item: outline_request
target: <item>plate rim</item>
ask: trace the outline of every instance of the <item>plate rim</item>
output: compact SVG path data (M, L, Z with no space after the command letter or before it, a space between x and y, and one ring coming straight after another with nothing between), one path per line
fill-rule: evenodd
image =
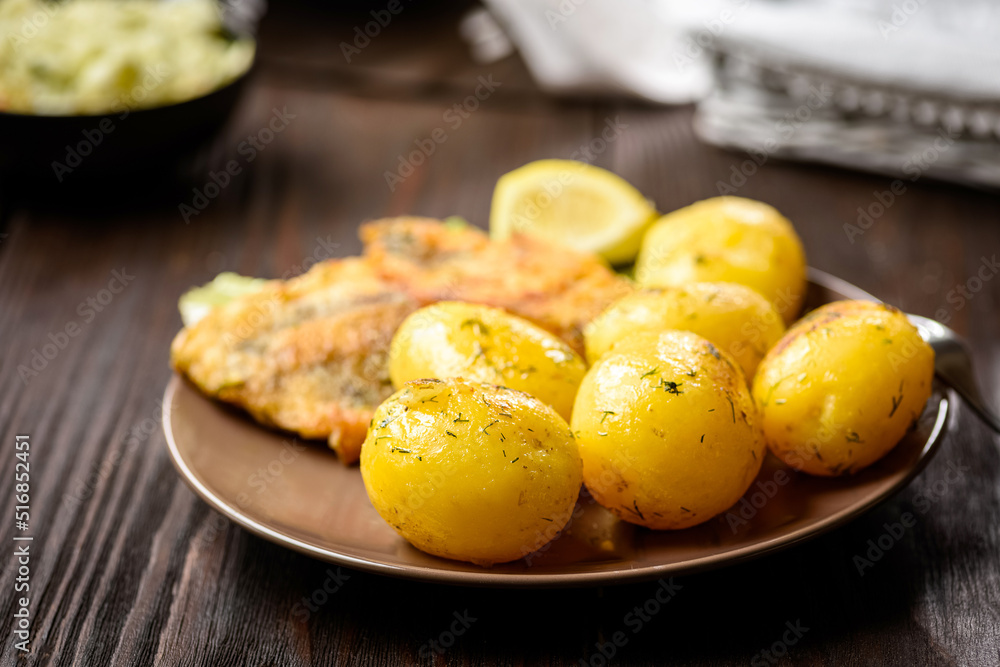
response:
M482 572L443 569L420 565L401 565L334 551L278 531L243 514L240 509L217 495L200 480L181 455L171 423L174 396L185 380L175 373L167 385L163 400L162 423L170 459L180 476L201 500L236 524L261 538L317 559L371 573L424 582L475 587L560 588L632 583L683 574L691 574L746 562L793 546L825 534L880 505L910 484L924 469L940 448L955 411L956 400L953 390L944 386L939 402L937 418L916 462L898 482L859 506L848 507L819 521L766 541L686 561L624 570L528 574L495 572L484 568ZM809 266L808 281L856 298L882 302L872 295L844 280Z

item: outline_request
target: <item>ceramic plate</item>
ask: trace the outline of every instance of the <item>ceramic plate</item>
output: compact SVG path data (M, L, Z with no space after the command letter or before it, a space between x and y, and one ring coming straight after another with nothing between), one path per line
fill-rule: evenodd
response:
M167 387L164 403L164 427L171 458L183 478L209 505L249 531L274 542L324 560L380 574L447 583L486 586L544 587L607 584L666 576L723 566L776 551L819 535L875 507L906 485L927 463L944 438L954 398L938 383L917 426L887 457L858 474L847 478L823 479L794 473L769 454L757 479L740 502L728 512L701 526L681 531L654 532L622 522L583 495L571 525L546 548L522 560L488 568L432 557L411 547L378 516L369 502L357 467L344 467L324 444L296 440L293 436L261 427L240 412L204 397L187 381L175 376ZM807 308L840 299L873 299L866 292L827 274L812 270Z

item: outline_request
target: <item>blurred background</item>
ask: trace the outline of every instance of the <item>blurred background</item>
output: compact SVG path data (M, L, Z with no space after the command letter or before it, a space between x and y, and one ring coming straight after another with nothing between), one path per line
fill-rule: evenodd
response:
M691 123L700 142L746 153L758 167L771 158L821 162L914 180L925 177L985 188L1000 185L1000 10L991 2L968 0L942 5L920 0L716 0L694 3L677 0L645 0L623 4L607 0L530 0L345 2L240 0L175 0L166 2L103 0L4 0L0 7L0 116L6 143L0 165L9 176L32 176L32 185L82 181L80 174L133 175L140 169L198 178L239 151L240 145L210 145L231 112L258 126L271 121L253 109L265 87L296 88L306 98L319 91L347 92L365 99L456 102L444 129L452 132L481 105L495 111L509 105L550 106L587 102L644 108L692 107ZM748 164L732 173L728 184L734 188L756 168ZM497 83L476 92L481 76ZM327 154L364 160L350 150ZM469 95L478 95L474 109L465 107Z

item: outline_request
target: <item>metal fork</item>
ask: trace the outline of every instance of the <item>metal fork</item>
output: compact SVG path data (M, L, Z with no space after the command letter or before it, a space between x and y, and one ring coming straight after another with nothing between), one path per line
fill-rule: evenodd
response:
M908 320L917 327L921 336L935 351L935 374L958 393L979 416L996 432L1000 434L1000 418L986 407L975 380L969 351L963 339L955 332L937 321L917 315L907 314Z

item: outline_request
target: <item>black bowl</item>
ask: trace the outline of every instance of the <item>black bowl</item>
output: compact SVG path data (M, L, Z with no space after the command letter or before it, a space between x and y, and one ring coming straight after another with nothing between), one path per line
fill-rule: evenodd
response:
M166 106L96 115L50 116L0 112L0 175L53 184L116 176L129 177L139 173L173 169L181 160L195 155L208 144L230 116L236 105L253 67L228 84L203 96Z

